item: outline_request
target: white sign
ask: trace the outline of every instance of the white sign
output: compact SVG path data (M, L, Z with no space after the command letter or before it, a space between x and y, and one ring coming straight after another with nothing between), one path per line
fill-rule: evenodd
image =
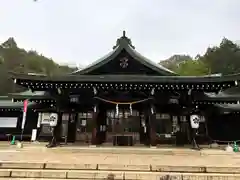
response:
M50 113L41 113L42 114L41 123L42 124L48 124L49 126L50 122Z
M198 129L199 128L200 116L198 115L191 115L190 118L191 127L194 129Z
M31 141L36 141L37 133L37 129L32 129L32 132Z
M0 127L3 128L16 128L18 119L17 117L0 117Z

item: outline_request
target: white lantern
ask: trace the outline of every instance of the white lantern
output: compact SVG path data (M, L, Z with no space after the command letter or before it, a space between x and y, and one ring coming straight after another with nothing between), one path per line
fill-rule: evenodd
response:
M190 118L191 127L194 129L198 129L199 128L200 116L198 115L191 115Z
M58 114L56 113L51 113L50 116L49 121L50 119L50 125L51 127L55 127L57 124L58 118Z

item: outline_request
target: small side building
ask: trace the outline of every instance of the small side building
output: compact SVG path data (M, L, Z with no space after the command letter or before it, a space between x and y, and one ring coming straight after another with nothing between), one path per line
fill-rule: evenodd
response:
M12 136L15 136L18 141L21 137L22 130L21 128L23 113L23 102L12 102L12 100L7 96L1 96L0 99L0 140L8 140L12 139ZM26 118L25 128L23 134L23 140L29 140L31 139L32 129L36 128L37 125L38 113L33 110L32 106L33 108L35 103L31 103L28 105L27 120Z

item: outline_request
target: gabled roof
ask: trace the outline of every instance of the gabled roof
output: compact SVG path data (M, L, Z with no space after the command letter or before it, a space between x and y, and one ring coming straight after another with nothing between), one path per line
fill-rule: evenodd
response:
M74 75L78 75L76 74L82 75L87 74L100 67L108 63L113 60L124 50L135 60L147 67L158 73L160 75L173 76L177 75L174 72L156 63L155 63L142 55L136 51L134 46L132 45L131 40L127 37L125 35L125 30L123 33L123 36L117 40L116 46L113 47L113 51L112 51L105 56L94 62L85 68L80 70L78 70L70 74Z

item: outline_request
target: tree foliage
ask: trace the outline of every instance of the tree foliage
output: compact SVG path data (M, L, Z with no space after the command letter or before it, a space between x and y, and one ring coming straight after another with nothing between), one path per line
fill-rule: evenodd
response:
M222 42L217 46L207 48L207 49L204 55L198 55L194 58L188 58L191 56L183 55L177 55L178 59L182 59L177 61L173 61L174 58L170 57L172 58L159 63L166 67L172 70L181 75L196 75L194 76L213 74L224 74L222 75L240 73L240 47L235 43L225 38L223 38Z
M14 38L9 38L9 39L0 45L0 77L1 75L0 84L0 95L5 95L10 92L15 92L16 90L12 81L10 77L9 76L9 72L11 71L19 73L36 73L50 75L55 75L60 74L69 73L76 70L67 66L61 66L53 61L53 60L37 53L36 51L27 51L18 47L16 42L15 42Z
M187 60L179 64L177 67L173 68L173 72L174 71L178 74L184 76L199 76L208 74L209 70L205 63L202 63L204 62L197 60L193 60L193 59L191 60Z
M240 47L236 44L229 40L225 38L224 38L218 47L217 46L210 48L208 48L206 52L203 56L199 58L199 60L207 64L210 68L212 73L222 73L223 75L228 74L240 73Z

